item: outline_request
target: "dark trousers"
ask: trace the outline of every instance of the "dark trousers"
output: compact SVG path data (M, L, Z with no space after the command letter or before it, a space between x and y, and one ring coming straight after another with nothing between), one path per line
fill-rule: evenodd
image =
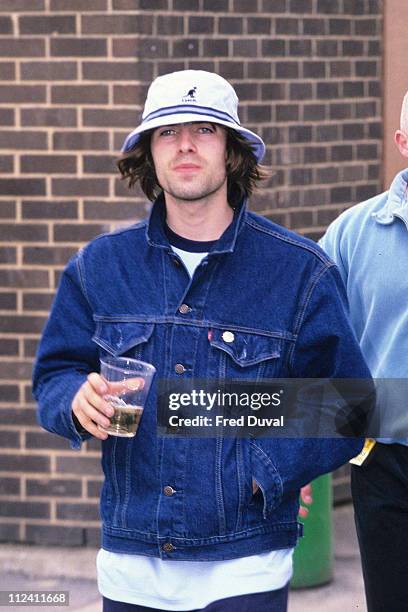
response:
M352 466L351 480L357 533L359 541L368 612L401 612L408 609L408 447L397 444L387 445L377 443L371 459L366 466Z
M288 590L288 585L279 590L262 593L257 593L227 598L210 603L209 605L202 609L190 612L287 612ZM104 597L103 600L103 612L164 612L159 609L119 602L110 600Z

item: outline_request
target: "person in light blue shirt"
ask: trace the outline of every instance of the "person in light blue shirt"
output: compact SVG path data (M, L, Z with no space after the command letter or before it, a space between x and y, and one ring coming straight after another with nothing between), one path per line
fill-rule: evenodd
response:
M374 378L378 380L377 409L375 426L380 436L366 461L360 466L352 465L352 489L356 525L361 554L368 612L399 612L408 608L408 585L405 559L408 547L408 462L407 405L403 391L408 373L408 167L397 174L388 191L346 210L329 227L319 244L338 266L347 290L353 326L364 356ZM402 105L400 128L395 134L395 142L403 158L408 158L408 91Z

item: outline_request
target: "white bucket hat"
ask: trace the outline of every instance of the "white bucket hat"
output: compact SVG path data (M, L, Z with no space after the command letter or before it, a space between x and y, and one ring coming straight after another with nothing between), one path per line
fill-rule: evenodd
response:
M193 122L210 122L218 124L234 129L250 142L258 162L263 158L265 151L265 144L259 136L240 125L237 109L238 105L238 98L232 86L223 78L217 74L199 70L184 70L167 74L156 78L149 87L141 124L128 135L122 147L122 152L127 152L133 149L143 132L165 125L169 125Z

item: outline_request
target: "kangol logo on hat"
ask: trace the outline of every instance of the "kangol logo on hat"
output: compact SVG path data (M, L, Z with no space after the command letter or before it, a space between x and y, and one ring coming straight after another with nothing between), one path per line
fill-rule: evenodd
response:
M182 101L185 102L196 102L195 94L196 94L197 87L195 86L191 89L190 89L188 93L183 97Z
M142 133L164 125L171 125L194 122L210 122L225 126L237 131L251 144L254 154L259 162L263 157L265 152L265 146L261 138L253 132L241 126L238 115L238 98L234 89L224 78L217 74L199 70L184 70L167 74L156 78L152 83L149 88L142 117L142 123L128 135L122 147L122 152L131 151L136 145Z

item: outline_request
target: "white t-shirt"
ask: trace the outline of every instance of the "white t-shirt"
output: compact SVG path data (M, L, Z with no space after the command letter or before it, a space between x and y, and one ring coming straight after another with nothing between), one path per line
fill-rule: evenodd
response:
M218 561L178 561L164 560L154 557L116 553L100 549L97 558L98 587L101 594L109 599L159 609L180 612L203 608L212 602L220 599L252 593L276 590L284 587L292 576L292 562L293 548L288 548L235 559ZM173 250L179 255L191 276L208 252L188 251L172 245ZM184 246L180 236L176 244ZM188 249L192 241L185 241Z

